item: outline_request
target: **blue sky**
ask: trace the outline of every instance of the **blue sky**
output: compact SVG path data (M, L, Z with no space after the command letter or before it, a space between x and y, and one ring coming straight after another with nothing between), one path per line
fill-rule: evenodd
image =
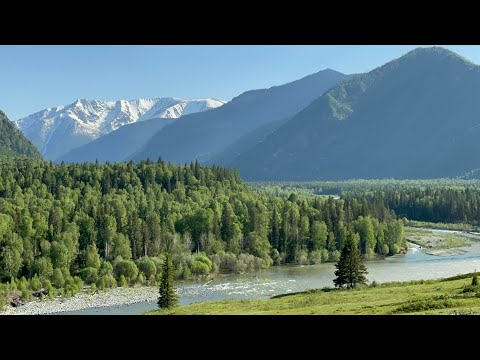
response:
M417 46L411 45L393 46L377 45L359 46L212 46L0 46L0 108L13 120L52 106L71 103L79 98L106 100L149 98L167 96L186 98L210 97L228 101L245 91L258 88L264 88L289 82L326 68L330 68L345 73L355 73L368 71L404 54ZM480 46L445 46L476 63L480 64Z

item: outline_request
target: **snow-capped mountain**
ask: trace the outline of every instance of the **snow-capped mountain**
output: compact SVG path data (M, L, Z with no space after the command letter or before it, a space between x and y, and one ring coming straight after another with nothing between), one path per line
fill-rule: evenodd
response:
M15 121L25 136L34 143L46 159L53 160L73 149L88 143L125 125L140 121L156 119L160 121L165 121L165 125L171 122L165 120L178 118L185 115L204 111L222 106L226 102L213 99L190 99L168 98L124 100L114 101L101 101L80 99L69 105L49 108Z

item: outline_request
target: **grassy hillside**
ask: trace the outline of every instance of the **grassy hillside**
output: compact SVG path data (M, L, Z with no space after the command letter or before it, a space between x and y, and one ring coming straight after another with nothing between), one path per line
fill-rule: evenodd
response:
M176 314L310 314L480 314L480 287L471 287L473 273L440 280L417 281L398 283L390 283L375 285L356 290L333 290L327 288L280 296L266 300L228 300L217 302L198 303L180 307L166 311L160 310L148 313L153 315Z

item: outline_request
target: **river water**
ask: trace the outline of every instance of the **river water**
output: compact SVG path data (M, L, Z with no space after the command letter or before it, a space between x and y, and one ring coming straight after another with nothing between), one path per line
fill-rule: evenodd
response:
M180 297L180 305L186 305L194 302L213 301L234 298L269 298L273 295L301 291L333 285L335 267L332 263L307 266L276 266L266 270L255 273L220 275L210 282L185 282L177 284ZM464 254L447 256L434 256L425 254L413 245L407 253L394 256L379 260L366 261L369 281L386 282L441 278L474 271L480 268L480 247L476 246L472 247L470 251ZM110 307L92 308L78 311L66 312L59 314L80 315L131 315L140 314L157 308L156 302L141 302L130 305Z

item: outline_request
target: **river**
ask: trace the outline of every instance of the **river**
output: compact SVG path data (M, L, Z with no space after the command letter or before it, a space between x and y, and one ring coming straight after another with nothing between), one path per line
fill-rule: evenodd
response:
M274 295L285 293L301 291L333 285L335 267L332 263L307 266L276 266L266 270L255 273L220 275L210 282L184 282L178 284L181 305L197 302L221 300L231 298L268 298ZM441 278L474 271L480 269L480 246L473 246L466 254L446 256L436 256L428 255L419 250L417 246L413 245L406 253L379 260L366 261L369 281L386 282ZM144 313L157 307L155 302L142 302L123 306L93 308L77 311L58 313L72 315L131 315Z

